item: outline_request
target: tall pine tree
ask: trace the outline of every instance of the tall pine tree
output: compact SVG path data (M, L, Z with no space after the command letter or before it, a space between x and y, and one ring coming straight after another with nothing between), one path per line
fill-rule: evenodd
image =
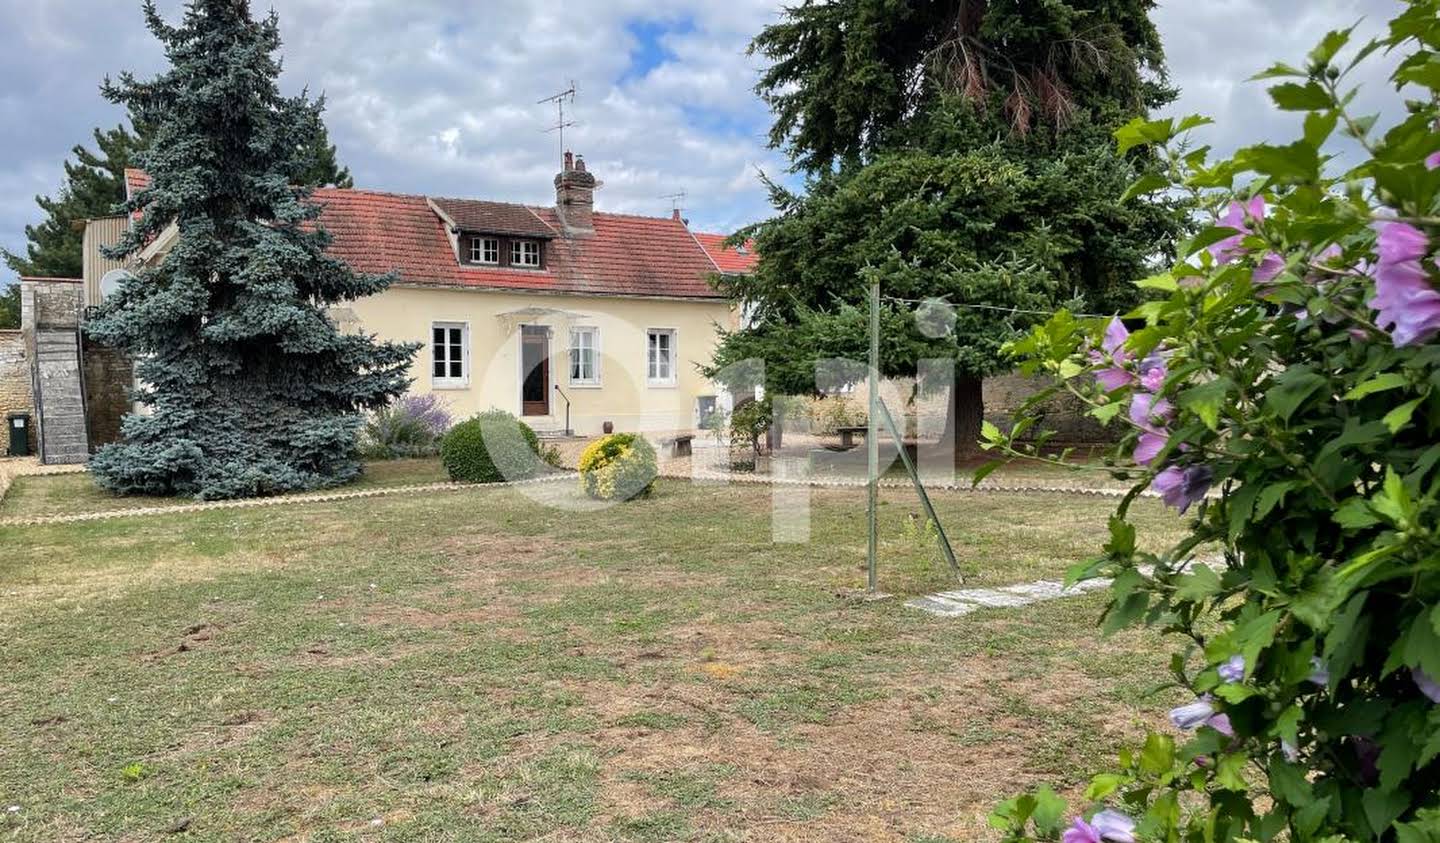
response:
M1019 311L1045 311L1064 304L1108 312L1134 300L1130 281L1170 247L1183 217L1164 200L1120 202L1120 196L1148 163L1140 155L1117 156L1110 130L1168 100L1159 39L1148 17L1152 0L831 0L794 6L756 38L751 48L773 62L757 88L776 113L770 143L785 150L807 183L802 195L771 185L777 216L741 233L755 239L760 260L754 275L722 278L721 288L755 317L749 326L723 337L711 374L748 359L765 359L767 384L775 391L797 395L816 389L816 361L832 358L864 361L868 352L867 282L876 278L888 299L882 313L881 371L887 377L914 377L923 359L952 359L956 372L946 437L964 452L974 445L983 415L981 379L1006 368L1001 345L1036 317ZM932 297L958 306L951 332L917 324L914 302Z
M40 224L26 226L27 249L24 257L5 250L4 258L8 267L18 275L81 278L83 227L78 224L85 220L110 215L125 198L124 169L134 165L135 155L148 145L149 137L142 124L133 132L123 125L107 130L93 129L96 152L77 144L72 150L75 161L64 161L65 181L57 196L38 196L34 199L46 216Z
M118 257L132 255L174 221L180 237L163 261L122 285L87 329L97 340L131 353L150 413L126 418L122 442L103 448L90 462L97 484L117 492L230 498L330 486L351 480L361 471L353 448L362 410L383 406L407 387L406 370L417 347L377 341L373 336L342 334L325 312L328 305L382 292L390 277L360 276L324 251L330 238L317 224L319 210L301 184L310 159L302 152L320 139L322 103L281 96L277 84L278 17L252 20L247 0L191 0L178 27L169 25L148 0L143 7L149 28L162 43L172 67L146 82L125 73L103 92L154 129L152 147L138 157L153 181L125 209L144 213L113 252Z

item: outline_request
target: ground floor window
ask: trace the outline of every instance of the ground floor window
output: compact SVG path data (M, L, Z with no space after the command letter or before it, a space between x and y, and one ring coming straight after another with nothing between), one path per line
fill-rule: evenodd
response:
M570 383L576 385L599 385L600 381L598 351L598 329L591 327L575 327L570 330Z
M647 380L649 384L665 386L674 385L676 381L675 359L676 341L676 332L671 329L650 329L647 333Z
M432 324L432 385L439 388L456 388L468 385L468 326L463 323L446 323L438 322Z

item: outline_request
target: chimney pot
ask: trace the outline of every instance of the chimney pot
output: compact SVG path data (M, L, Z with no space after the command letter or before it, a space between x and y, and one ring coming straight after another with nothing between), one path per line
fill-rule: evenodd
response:
M554 179L556 194L556 212L566 233L584 235L593 233L593 192L596 186L596 178L587 172L583 158L567 152L565 156L564 169Z
M672 210L672 219L675 221L679 221L683 222L681 212L681 210L677 207Z

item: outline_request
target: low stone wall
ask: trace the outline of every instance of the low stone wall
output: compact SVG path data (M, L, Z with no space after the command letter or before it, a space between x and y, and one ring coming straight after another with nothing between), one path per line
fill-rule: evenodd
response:
M1054 442L1062 444L1106 444L1115 440L1119 431L1119 427L1105 428L1087 413L1087 405L1070 395L1062 392L1045 403L1042 409L1044 419L1037 429L1056 431ZM1026 377L1016 372L986 379L984 383L985 418L1003 430L1009 430L1013 423L1014 415L1029 398L1050 385L1050 381L1042 377Z
M10 413L23 412L32 415L29 436L31 452L35 451L37 445L31 375L24 334L21 330L0 330L0 424L5 423L5 419ZM0 439L0 456L4 456L8 448L9 436L8 428Z
M923 441L937 439L944 431L948 408L946 394L916 395L913 380L891 379L881 383L881 394L907 436ZM1117 431L1108 430L1086 414L1087 406L1071 396L1061 393L1044 404L1044 422L1040 429L1055 431L1054 443L1070 445L1106 444L1114 440ZM1016 372L986 378L983 383L984 418L1003 430L1011 429L1015 413L1029 398L1046 387L1047 381L1041 377L1028 378ZM836 417L846 418L845 424L862 424L868 399L868 388L861 382L849 393L827 397L815 402L811 420L811 430L825 433Z

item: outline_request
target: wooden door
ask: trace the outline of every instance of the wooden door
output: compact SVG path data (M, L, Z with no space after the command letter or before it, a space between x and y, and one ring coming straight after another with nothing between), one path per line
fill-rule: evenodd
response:
M522 367L522 415L527 416L546 416L550 414L550 394L549 328L542 326L522 326L522 353L521 363Z

